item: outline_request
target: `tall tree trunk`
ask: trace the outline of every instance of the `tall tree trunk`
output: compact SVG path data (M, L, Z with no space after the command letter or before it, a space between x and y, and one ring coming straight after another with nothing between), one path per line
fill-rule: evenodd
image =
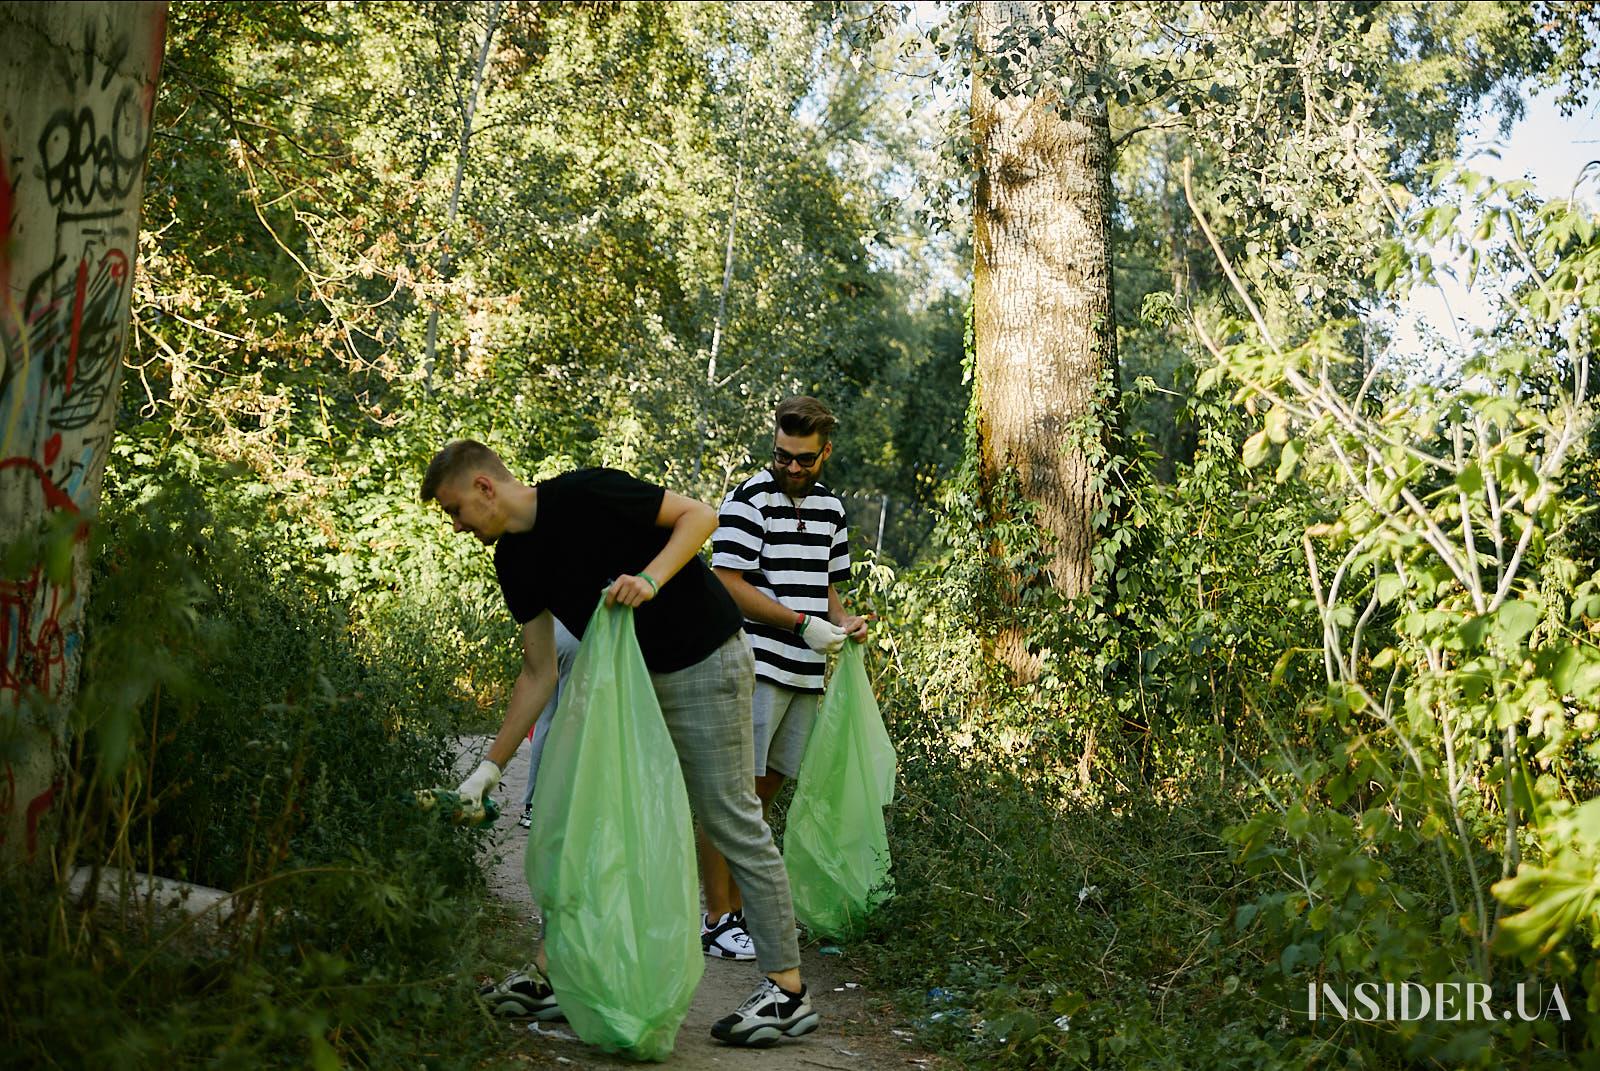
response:
M449 233L456 221L468 158L474 120L501 7L501 0L492 0L488 9L487 22L476 65L470 93L463 103L463 113L457 160L445 221L445 235L436 267L436 276L443 281L453 261ZM426 324L424 363L424 388L431 393L436 362L438 328L440 312L439 302L435 299Z
M976 153L974 307L981 487L992 518L1008 514L1001 488L1011 479L1035 511L1049 549L1048 582L1063 595L1072 598L1089 590L1098 496L1095 487L1102 431L1114 410L1116 355L1112 314L1110 144L1108 114L1104 103L1088 98L1056 112L1054 95L993 95L990 78L975 72L972 91L973 136ZM1006 27L1038 26L1042 4L985 1L977 5L976 41L980 62L996 54ZM1083 86L1099 52L1080 30L1077 5L1056 5L1065 48L1050 61L1068 66L1072 85ZM1027 650L1025 637L1004 611L995 655L1024 683L1038 675L1038 660ZM1020 581L1009 576L1008 602L1020 596Z
M47 568L43 562L0 581L0 866L36 858L60 787L68 728L66 713L76 689L82 646L81 616L87 589L86 524L74 521L95 511L114 422L126 335L150 122L165 39L166 3L50 2L0 4L0 219L7 229L0 261L0 542L7 546L48 528L70 541L70 569Z
M697 423L697 445L692 475L697 484L700 479L710 435L707 413L720 386L718 379L718 365L721 343L726 327L728 302L735 262L735 241L743 173L745 164L746 133L748 126L749 100L754 79L755 63L753 58L747 66L745 86L741 95L739 128L736 137L736 147L724 262L724 268L705 375L705 397L699 408Z
M743 165L743 134L744 126L741 121L738 152L734 172L727 232L724 269L705 376L705 399L698 408L696 453L691 475L697 484L701 477L710 431L706 413L719 387L717 380L719 352L725 327L728 301L734 267L736 230Z

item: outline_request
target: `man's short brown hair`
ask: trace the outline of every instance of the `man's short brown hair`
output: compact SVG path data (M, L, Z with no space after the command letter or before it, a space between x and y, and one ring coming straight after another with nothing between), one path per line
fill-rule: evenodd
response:
M482 471L497 479L509 479L511 474L497 453L482 443L467 438L450 442L437 453L430 463L422 481L420 498L424 503L434 500L440 486L468 473Z
M814 433L820 434L822 443L828 442L837 420L829 409L815 398L808 396L792 396L781 401L775 411L775 428L791 436L808 436Z

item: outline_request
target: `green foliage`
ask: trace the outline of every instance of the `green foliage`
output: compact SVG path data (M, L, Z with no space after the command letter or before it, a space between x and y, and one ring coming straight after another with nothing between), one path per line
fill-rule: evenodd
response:
M952 126L947 166L929 166L925 109L878 73L912 53L887 40L859 64L843 48L893 21L850 4L837 24L818 6L517 3L490 28L487 5L174 5L149 181L128 389L108 483L61 860L146 868L230 887L233 908L218 938L79 911L60 888L0 899L0 1041L27 1059L72 1064L471 1066L493 1041L466 998L484 921L470 834L419 821L399 793L448 780L446 734L500 713L516 650L484 556L414 500L432 449L459 433L490 441L531 478L587 463L619 464L711 500L759 458L772 401L793 389L819 393L843 418L830 483L943 510L939 532L898 518L858 597L876 612L875 684L902 758L904 799L889 812L898 891L866 949L932 1043L976 1066L1305 1067L1554 1060L1594 1025L1390 1030L1305 1022L1306 982L1528 975L1566 983L1574 1010L1597 991L1595 821L1600 532L1593 433L1571 387L1592 345L1597 253L1592 219L1500 186L1471 213L1452 192L1415 186L1479 102L1541 72L1583 97L1592 11L1503 4L1088 5L1105 54L1087 83L1052 83L1054 40L1014 40L1013 90L1109 99L1118 151L1117 312L1126 430L1101 447L1095 587L1068 604L1047 583L1051 547L1007 488L980 497L958 304L944 284L963 237L930 226L963 198L963 142ZM1430 281L1441 242L1503 288L1507 317L1449 372L1371 366L1355 314ZM75 532L62 517L6 554L7 576L56 560ZM1002 625L1024 638L1041 672L1023 689L988 662ZM494 29L455 213L449 207L479 47ZM954 68L968 55L959 21L917 32ZM1213 233L1195 226L1182 194L1186 160ZM487 958L519 966L521 931Z
M1071 760L1082 753L1083 724L1110 712L1097 696L1101 678L1060 676L1047 704L1010 695L985 702L978 653L936 588L936 570L902 580L883 607L896 627L880 630L881 670L875 682L901 756L901 795L889 812L897 892L866 951L883 983L899 986L924 1042L982 1067L1289 1067L1302 1065L1272 995L1239 989L1260 967L1250 941L1233 934L1227 920L1245 891L1217 831L1244 814L1213 753L1187 747L1185 738L1206 738L1205 711L1176 706L1179 724L1154 723L1142 733L1102 731L1087 793ZM1151 689L1202 670L1208 660L1175 646L1161 662L1149 662Z
M616 464L713 501L755 464L773 405L785 393L817 391L845 418L833 482L925 507L951 459L946 435L962 408L951 305L925 279L937 257L914 220L875 211L902 153L876 73L841 64L822 9L804 5L755 10L726 5L516 5L504 6L474 115L458 216L443 231L487 8L455 5L356 5L262 9L181 4L174 8L135 307L141 387L127 401L206 455L244 463L285 519L281 534L311 547L347 595L417 582L425 593L464 563L429 538L411 500L422 465L443 440L468 433L501 449L519 472L538 476L577 464ZM425 353L430 315L440 324L437 356ZM919 531L889 534L908 552Z
M940 17L912 16L902 4L846 4L845 34L868 56L917 67L948 94L966 99L970 75L1001 96L1026 96L1063 115L1085 98L1108 106L1115 159L1113 231L1118 362L1124 388L1146 377L1167 394L1136 418L1163 458L1157 472L1165 480L1198 444L1178 417L1194 383L1196 347L1181 323L1141 317L1147 297L1170 297L1180 308L1225 299L1226 284L1184 204L1182 170L1192 160L1224 247L1256 290L1270 320L1309 323L1352 315L1369 296L1364 270L1395 225L1382 204L1390 183L1411 184L1426 165L1454 155L1467 122L1491 103L1505 130L1521 114L1526 80L1565 83L1564 104L1576 105L1592 92L1592 5L1472 2L1311 4L1120 2L1074 3L1072 19L1044 4L1037 24L997 17L995 41L973 71L972 22L984 4L949 4ZM952 227L965 227L970 198L951 191L945 170L922 168L919 191ZM972 144L965 127L953 122L944 142L946 157L970 168Z
M1574 583L1595 566L1561 536L1579 520L1583 503L1560 494L1593 422L1586 383L1597 330L1591 311L1600 297L1600 250L1592 218L1575 202L1528 203L1519 184L1495 184L1463 171L1414 212L1400 242L1377 263L1379 284L1398 291L1431 281L1430 247L1455 248L1486 276L1503 309L1501 320L1442 374L1388 382L1347 353L1341 324L1283 341L1263 320L1231 328L1238 343L1216 347L1206 324L1196 325L1245 402L1266 410L1264 424L1242 447L1246 464L1264 464L1278 448L1330 487L1328 504L1305 530L1310 600L1321 624L1325 690L1305 703L1312 732L1275 756L1271 807L1228 834L1252 873L1276 876L1283 887L1256 900L1257 918L1285 947L1282 974L1311 980L1419 977L1426 981L1491 978L1490 951L1520 957L1570 985L1594 980L1595 827L1581 800L1595 793L1595 727L1600 721L1600 650L1587 633L1587 589ZM1478 1059L1493 1066L1500 1050L1528 1052L1557 1042L1552 1024L1508 1026L1485 1026ZM1401 1034L1409 1052L1462 1059L1460 1034ZM1581 1024L1590 1046L1600 1026Z
M401 793L450 779L451 680L376 643L325 585L270 569L271 558L217 473L194 483L193 456L178 451L135 479L111 481L86 626L85 683L72 714L86 732L72 762L57 854L59 885L22 890L16 874L0 903L0 928L7 951L0 983L10 995L0 1025L7 1049L27 1062L151 1067L196 1062L228 1067L414 1063L421 1040L451 1053L439 1066L467 1066L490 1038L486 1021L472 1006L470 978L483 885L468 832L420 819ZM79 904L65 884L76 866L164 874L232 891L222 907L189 921L165 916L107 876L96 903Z
M981 745L904 767L905 796L894 810L897 897L887 905L880 942L865 949L881 976L899 985L925 1042L976 1067L1300 1067L1273 1000L1238 989L1238 977L1254 968L1247 946L1227 926L1237 877L1216 842L1215 827L1235 813L1235 804L1211 792L1190 794L1174 805L1129 793L1096 808L1065 807L1025 771L1009 772Z
M1172 484L1152 480L1148 450L1110 467L1101 490L1109 502L1095 591L1078 605L1035 595L1008 609L1041 657L1041 676L1027 689L1008 685L984 654L1001 589L990 552L996 527L980 506L971 467L946 486L940 555L907 572L867 571L863 595L879 615L875 687L901 758L901 797L889 811L897 893L867 951L883 981L899 986L924 1040L978 1067L1302 1067L1306 1041L1298 1024L1284 1021L1282 994L1263 982L1264 956L1229 920L1252 890L1219 831L1246 818L1255 791L1236 759L1268 750L1294 706L1270 680L1282 650L1314 644L1315 618L1292 608L1304 579L1294 529L1318 498L1302 485L1255 489L1236 454L1246 421L1212 388L1184 411L1202 448ZM1041 567L1046 556L1030 526L1013 523L999 531L1013 576ZM1293 661L1277 674L1298 685L1305 676ZM1126 399L1136 414L1148 396L1135 392Z
M1425 250L1455 234L1474 250L1506 302L1505 317L1445 374L1357 364L1341 323L1284 338L1275 323L1197 321L1202 342L1225 337L1182 413L1197 447L1166 484L1151 480L1152 453L1130 449L1105 478L1113 498L1095 593L1078 606L1036 596L1005 604L1043 665L1036 687L1010 689L984 657L995 610L994 545L1002 545L1001 579L1043 568L1027 524L994 525L964 474L948 486L942 557L896 578L876 577L880 696L901 754L905 792L891 831L899 896L870 950L884 980L899 979L926 1038L976 1066L1364 1066L1558 1064L1594 1043L1596 852L1591 836L1600 653L1592 639L1596 587L1585 376L1594 336L1593 228L1576 205L1527 205L1517 189L1479 185L1492 228L1473 243L1480 212L1427 212L1446 197L1421 199L1393 258L1395 287L1426 276ZM1305 1017L1309 984L1485 982L1504 1003L1516 983L1563 986L1574 1020L1353 1024ZM1136 429L1143 395L1130 395Z
M911 214L881 210L903 143L877 72L843 65L823 7L505 4L491 27L488 6L174 4L149 169L127 386L106 484L86 651L59 864L137 869L228 889L222 927L80 909L61 885L5 899L3 989L0 1044L41 1064L472 1066L496 1034L468 1001L484 921L474 835L423 819L402 800L411 789L450 782L451 735L501 714L518 652L483 549L457 537L415 494L425 462L446 439L471 434L500 448L519 474L536 479L580 464L615 463L709 500L751 468L780 395L811 389L843 418L833 484L895 497L885 543L909 555L925 533L908 506L926 507L955 456L947 431L963 410L958 309L928 277L939 254ZM6 556L8 570L57 561L76 529L62 518ZM474 88L478 52L493 32L482 87ZM527 934L520 949L494 949L491 959L520 966Z

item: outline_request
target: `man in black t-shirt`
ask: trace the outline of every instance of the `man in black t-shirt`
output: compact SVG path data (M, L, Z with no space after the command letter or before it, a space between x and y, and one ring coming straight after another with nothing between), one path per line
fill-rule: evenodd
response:
M819 1023L802 980L787 874L755 794L751 729L752 654L741 630L742 616L724 587L696 554L718 525L712 508L612 469L575 470L531 486L515 478L492 449L473 441L460 439L437 453L422 481L421 500L437 502L460 531L494 547L496 573L507 604L522 630L523 660L502 725L485 758L458 790L465 804L476 805L498 783L501 772L554 690L557 676L552 617L581 638L602 588L607 603L634 607L638 642L678 756L690 802L705 834L725 857L743 894L747 923L766 979L738 1009L713 1025L712 1035L727 1044L761 1046L813 1031ZM490 989L492 1005L546 1020L561 1014L540 965L531 965Z

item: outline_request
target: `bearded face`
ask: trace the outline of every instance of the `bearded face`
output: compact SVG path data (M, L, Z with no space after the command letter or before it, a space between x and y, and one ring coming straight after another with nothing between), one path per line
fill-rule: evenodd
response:
M780 430L775 432L771 471L780 489L793 498L804 498L820 478L823 463L831 453L831 443L824 442L820 432L802 436L791 435Z

